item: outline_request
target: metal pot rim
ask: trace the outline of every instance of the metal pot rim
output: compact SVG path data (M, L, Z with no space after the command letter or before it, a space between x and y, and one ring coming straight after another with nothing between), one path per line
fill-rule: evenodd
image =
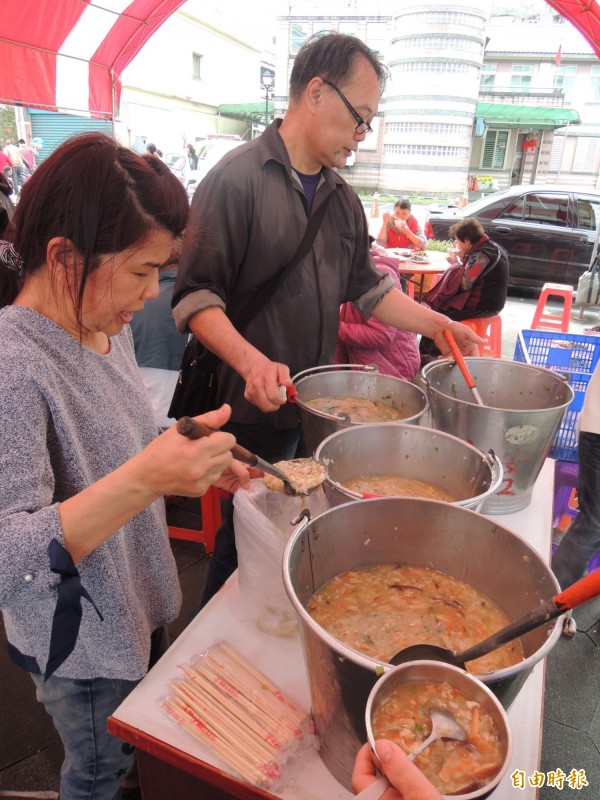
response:
M293 376L292 381L296 388L309 379L336 372L360 372L395 382L402 385L408 384L416 390L416 394L421 394L424 406L415 414L398 421L405 422L421 418L429 409L429 402L426 392L420 387L408 380L381 373L375 365L333 364L335 365L324 365L304 370ZM349 427L354 426L361 426L371 424L383 424L385 423L348 422L336 415L332 415L313 408L306 403L298 396L295 401L297 405L307 412L340 425Z
M375 742L371 723L372 709L377 696L387 682L394 679L395 675L420 669L436 668L443 666L444 672L448 671L455 674L459 683L466 683L471 684L471 690L477 694L482 693L493 706L504 727L503 735L505 739L506 751L501 765L495 776L483 786L471 792L449 796L458 800L474 800L488 796L492 790L496 788L506 773L510 764L513 750L513 738L510 723L506 712L500 701L484 683L478 680L479 685L472 685L473 680L477 681L477 677L455 666L437 661L419 660L396 666L391 669L375 683L368 696L365 712L365 722L368 739L372 749ZM469 696L469 692L461 687L457 688ZM472 699L480 702L478 698L471 695ZM424 680L418 681L413 682L425 682Z
M433 387L429 378L429 373L439 367L454 366L455 362L450 359L437 359L424 366L421 370L421 374L426 385L428 398L429 400L429 392L435 392L453 402L464 404L476 409L481 414L491 411L499 411L507 413L543 414L549 412L550 408L533 409L529 408L521 409L508 409L497 406L487 405L479 405L472 396L466 399L454 397L437 387ZM508 359L492 359L484 357L468 357L464 360L472 373L475 368L470 364L479 363L505 364L544 373L554 380L562 382L567 388L570 396L563 404L551 407L554 409L567 408L573 400L575 395L571 386L561 374L549 369Z
M406 500L417 503L443 505L451 505L440 501L418 498L385 497L366 500L351 501L329 509L311 520L304 519L296 528L290 537L285 547L283 559L283 579L284 587L290 601L296 612L308 627L326 640L327 644L336 652L341 659L348 659L379 676L395 668L389 663L365 656L334 637L314 620L299 600L293 586L289 570L290 558L297 541L307 528L328 515L339 513L349 507L355 507L361 503L397 503ZM542 646L532 654L516 665L491 672L479 673L475 676L484 683L493 683L508 679L533 666L548 654L562 633L564 614L555 619L552 631ZM561 591L558 581L537 552L523 537L506 527L505 530L519 540L535 559L539 559L549 571L550 577L554 580L556 592ZM481 514L465 507L451 506L460 509L461 513L473 514L481 519ZM498 527L504 527L498 523Z
M482 450L452 434L431 427L410 425L403 421L396 422L368 423L346 427L327 436L319 445L315 451L314 458L322 462L322 449L332 440L340 436L356 435L348 432L360 427L362 431L369 428L375 428L379 430L388 426L405 429L412 435L418 436L420 431L430 432L436 436L441 436L472 452L490 472L490 485L486 491L478 495L452 503L452 505L463 506L477 506L499 489L504 476L504 470L501 462L493 452L489 451L487 456ZM360 500L364 498L331 478L328 473L326 482L346 496L354 500Z

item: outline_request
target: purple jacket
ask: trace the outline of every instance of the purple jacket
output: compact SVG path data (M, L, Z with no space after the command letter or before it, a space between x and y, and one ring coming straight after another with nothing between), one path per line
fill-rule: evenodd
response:
M341 306L335 362L365 365L376 364L381 373L395 377L411 380L420 368L420 357L415 333L398 329L380 322L373 317L366 320L354 307L350 302ZM374 255L373 260L379 270L391 276L397 286L401 290L400 279L393 260Z

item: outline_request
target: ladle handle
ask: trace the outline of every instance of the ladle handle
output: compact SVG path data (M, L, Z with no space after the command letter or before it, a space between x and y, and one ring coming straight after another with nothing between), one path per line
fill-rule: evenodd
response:
M480 657L515 639L563 613L592 599L600 594L600 568L553 597L545 601L535 609L527 613L509 625L492 635L482 642L461 653L457 654L462 662L468 662Z
M179 419L176 424L177 429L180 434L190 439L197 439L209 436L218 431L207 426L188 416ZM250 466L257 466L259 457L236 443L231 450L233 457L237 460Z
M555 596L553 599L554 604L558 610L559 614L576 607L586 602L600 594L600 569L597 569L592 572Z
M450 348L451 352L468 387L471 391L475 400L478 404L483 406L484 404L480 396L473 378L460 351L452 334L449 330L443 330L442 334Z

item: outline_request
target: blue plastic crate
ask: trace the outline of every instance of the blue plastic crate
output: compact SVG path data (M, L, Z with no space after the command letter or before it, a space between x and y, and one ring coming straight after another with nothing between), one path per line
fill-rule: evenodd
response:
M555 438L549 456L559 460L577 461L577 439L576 424L583 405L586 390L593 372L600 357L600 336L533 330L522 330L518 335L515 349L514 360L554 370L565 374L575 395L565 414L560 428Z
M592 374L597 363L600 358L600 335L590 335L534 330L522 330L518 335L515 349L514 360L558 371Z
M577 440L576 423L583 406L585 394L592 375L577 373L570 373L569 378L569 383L574 392L574 398L564 415L561 425L554 440L549 456L558 460L569 461L577 461Z

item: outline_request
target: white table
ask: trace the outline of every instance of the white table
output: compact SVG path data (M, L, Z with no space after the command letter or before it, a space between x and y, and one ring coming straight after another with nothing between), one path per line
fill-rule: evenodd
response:
M305 710L310 707L309 687L299 638L276 638L261 633L244 610L235 573L212 601L192 622L158 663L117 710L109 722L110 731L136 745L145 800L169 796L170 800L192 797L209 800L233 797L245 799L278 797L284 800L347 800L353 796L332 777L315 751L303 757L300 770L290 769L286 776L286 786L275 796L241 783L218 768L218 761L209 751L174 725L158 707L158 699L165 696L170 681L182 676L176 665L189 661L216 642L225 638ZM524 771L526 778L539 767L542 727L545 662L536 665L508 712L514 739L513 759L507 774L493 795L496 800L503 800L517 792L523 800L535 798L538 791L528 785L522 790L513 788L510 776L514 770ZM547 562L550 558L554 461L547 460L534 488L531 504L527 508L513 514L490 517L522 536ZM160 786L162 771L169 794ZM181 793L174 793L181 783Z

